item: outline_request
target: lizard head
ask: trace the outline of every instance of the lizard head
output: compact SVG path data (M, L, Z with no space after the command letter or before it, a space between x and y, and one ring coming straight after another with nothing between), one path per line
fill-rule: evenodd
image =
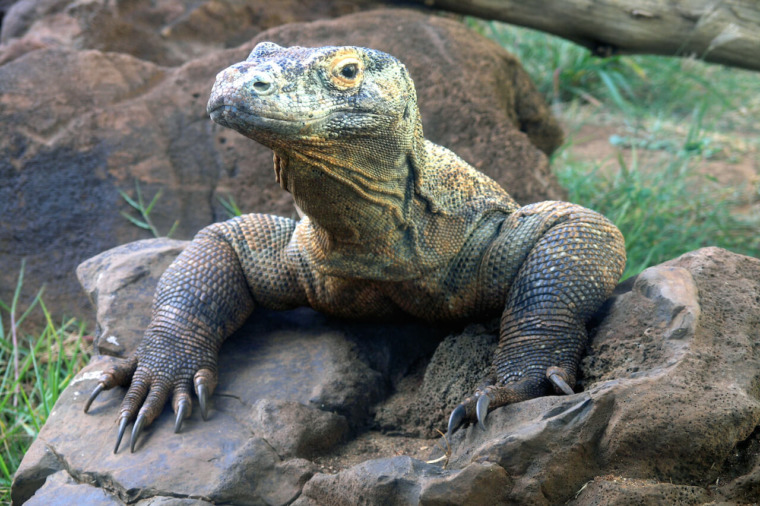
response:
M292 194L298 207L334 239L357 244L372 238L389 237L389 231L408 228L420 166L424 166L426 152L414 85L405 66L392 56L376 50L357 47L284 48L269 41L257 45L245 61L232 65L217 75L207 109L212 119L272 149L275 153L275 176L281 186Z
M344 142L355 144L357 139L370 143L369 138L412 138L418 114L414 86L404 65L392 56L375 50L357 47L285 48L270 42L264 42L257 45L246 60L231 66L218 74L212 91L207 110L213 120L276 150L289 150L302 145L311 149L327 145L336 147Z

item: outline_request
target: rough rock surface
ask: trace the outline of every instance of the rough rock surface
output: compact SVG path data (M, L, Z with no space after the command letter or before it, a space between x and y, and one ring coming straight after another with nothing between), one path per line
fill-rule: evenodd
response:
M45 482L46 475L64 470L76 481L96 485L120 501L131 502L156 497L200 497L212 502L287 504L299 495L301 486L317 471L313 462L303 459L328 450L367 421L371 407L388 392L390 378L400 376L410 363L431 353L443 331L414 324L404 326L338 322L308 309L279 312L260 311L226 343L220 355L220 383L214 396L214 413L208 422L202 422L196 409L177 438L163 438L172 433L172 415L167 411L154 423L138 452L132 455L125 447L114 456L114 412L118 407L124 390L110 391L92 407L90 416L82 413L82 402L110 356L97 356L63 393L46 426L27 455L31 464L18 470L12 500L20 504ZM122 246L83 263L77 273L97 307L110 307L108 314L99 312L101 334L95 340L96 350L121 355L130 353L137 345L136 332L150 313L151 294L162 271L152 266L168 265L186 243L164 239L152 239ZM92 446L86 449L81 445L86 439Z
M237 46L264 30L287 23L337 17L383 4L372 0L281 0L274 2L263 0L204 0L189 2L178 0L20 0L8 8L0 32L0 62L17 57L26 52L44 47L53 48L93 49L127 54L162 65L178 65L217 50Z
M245 212L265 212L295 217L292 199L275 183L271 151L238 134L213 124L204 111L216 72L245 58L258 40L271 40L288 45L320 45L337 42L375 47L395 55L407 63L416 82L427 137L450 148L501 183L521 203L563 196L548 168L546 155L562 141L560 129L517 61L498 46L453 20L402 10L377 10L325 21L287 25L270 30L236 48L211 51L178 67L167 67L124 53L76 49L77 45L57 45L25 53L0 65L0 244L0 262L7 267L0 274L0 300L11 299L21 258L27 258L24 297L30 298L46 282L46 304L53 313L91 317L73 274L76 264L111 247L150 236L120 215L134 212L119 194L121 189L134 197L137 181L147 202L159 191L163 193L150 216L160 233L166 233L176 220L180 222L174 237L189 239L203 226L229 217L218 199L232 197ZM77 15L87 30L100 30L99 15L89 18L86 9L121 9L126 17L130 8L146 8L142 15L152 23L148 7L171 10L172 2L72 2L43 0L17 3L13 11L29 5L54 9L45 17ZM200 2L205 8L248 3ZM146 39L125 31L124 41L141 42ZM36 33L34 8L26 34Z
M74 502L158 504L183 500L248 504L562 504L702 504L712 502L756 502L760 496L760 294L760 260L707 247L653 268L622 284L591 326L589 354L583 363L582 391L570 396L549 396L495 410L489 415L485 432L473 426L458 432L448 441L410 437L445 425L445 409L451 392L471 389L483 376L479 359L494 343L492 324L472 325L439 341L449 329L427 330L419 325L348 324L304 310L281 313L259 313L221 349L222 373L210 421L204 423L195 411L178 436L171 432L173 414L167 409L148 431L135 453L112 454L117 406L124 389L102 394L89 415L81 413L84 395L92 389L106 356L94 360L64 392L45 427L20 466L12 488L14 503L47 504L60 495ZM110 306L120 313L131 309L118 301L155 285L155 271L111 284L104 280L130 278L129 250L137 261L157 266L176 254L177 244L156 240L125 246L128 250L112 252L80 269L82 279L102 278L95 305L116 299ZM439 459L450 444L448 459ZM148 261L152 254L168 258ZM126 340L125 351L136 344Z

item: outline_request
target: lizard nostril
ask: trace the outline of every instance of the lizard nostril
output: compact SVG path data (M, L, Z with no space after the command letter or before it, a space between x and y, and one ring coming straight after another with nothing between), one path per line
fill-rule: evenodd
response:
M273 79L271 75L267 73L257 73L251 78L252 82L252 86L258 95L263 95L271 93L274 89Z

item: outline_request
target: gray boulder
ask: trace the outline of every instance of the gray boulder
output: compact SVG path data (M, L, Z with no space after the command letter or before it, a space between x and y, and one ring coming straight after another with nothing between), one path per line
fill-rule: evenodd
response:
M208 423L195 411L177 435L172 433L173 415L168 407L141 439L134 455L124 448L113 456L117 411L123 388L102 394L87 416L81 412L84 401L108 357L97 357L66 389L14 477L13 503L51 504L60 496L71 502L162 504L189 501L243 504L426 504L701 504L709 502L755 502L760 496L760 395L760 260L708 247L650 269L623 283L590 325L591 340L576 395L539 398L498 409L489 414L486 431L470 426L449 439L429 437L431 427L444 430L448 405L483 379L483 358L495 344L493 322L456 329L431 329L415 324L354 324L332 320L311 311L260 312L223 346L220 358L221 377ZM79 271L85 285L102 287L92 293L96 307L110 300L112 321L135 309L118 301L154 287L159 268L126 281L137 268L126 259L158 266L177 254L177 243L155 240L129 245L88 262ZM129 352L137 342L124 339L120 348L102 348L118 354ZM111 324L116 339L122 330Z

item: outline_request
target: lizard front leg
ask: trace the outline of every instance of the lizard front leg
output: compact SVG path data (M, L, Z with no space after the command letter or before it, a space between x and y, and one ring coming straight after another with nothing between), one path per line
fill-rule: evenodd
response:
M208 400L217 383L217 356L223 341L241 325L257 305L281 309L306 304L305 294L298 284L295 269L288 255L287 246L295 228L294 221L266 215L248 215L204 228L163 274L157 286L152 317L141 344L131 357L106 369L85 406L85 413L100 392L118 386L130 386L120 408L116 452L128 424L134 420L130 446L133 452L141 431L159 415L170 395L176 416L175 432L180 430L183 419L190 415L192 403L190 391L195 390L203 418L207 418Z
M464 422L477 420L482 428L487 412L501 406L541 396L552 392L570 394L575 384L578 365L585 350L587 339L585 323L611 293L620 277L625 265L624 241L619 231L603 216L579 206L562 202L544 202L523 207L505 220L502 231L484 258L484 274L507 284L506 301L500 324L500 338L492 366L493 384L480 389L456 408L450 416L448 430L451 434Z

